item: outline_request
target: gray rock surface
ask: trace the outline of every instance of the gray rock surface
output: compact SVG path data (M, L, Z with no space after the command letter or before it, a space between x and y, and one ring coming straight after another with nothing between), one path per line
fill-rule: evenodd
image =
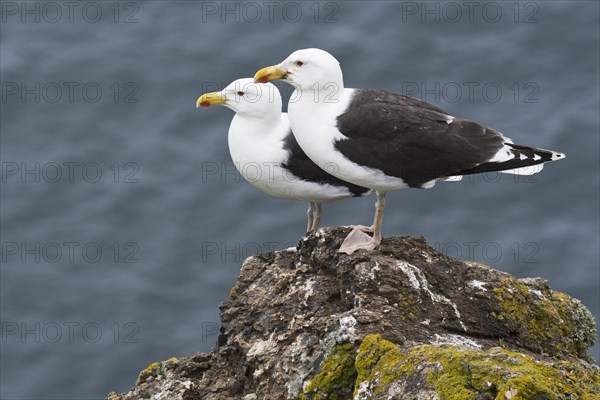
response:
M596 339L595 323L589 311L577 300L550 289L547 282L539 278L519 279L480 264L460 261L441 254L428 245L422 237L393 237L385 239L378 250L371 252L360 251L352 255L340 254L336 252L349 230L342 228L324 228L301 239L296 250L284 250L256 255L245 260L231 298L221 306L221 334L212 352L155 363L142 371L134 388L123 394L109 393L110 400L123 399L355 399L600 399L600 373L585 351Z

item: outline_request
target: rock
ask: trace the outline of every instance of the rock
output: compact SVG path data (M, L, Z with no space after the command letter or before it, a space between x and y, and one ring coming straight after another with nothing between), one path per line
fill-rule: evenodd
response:
M152 364L141 373L134 388L123 394L111 393L107 399L204 399L208 400L239 399L442 399L474 400L501 399L600 399L600 372L586 352L596 337L595 323L589 311L577 300L555 291L542 279L517 279L507 274L474 262L464 262L445 256L429 246L423 238L393 237L385 239L377 251L340 254L336 252L349 230L342 228L323 228L302 239L296 250L284 250L256 255L245 260L231 298L221 306L221 330L217 345L211 352Z

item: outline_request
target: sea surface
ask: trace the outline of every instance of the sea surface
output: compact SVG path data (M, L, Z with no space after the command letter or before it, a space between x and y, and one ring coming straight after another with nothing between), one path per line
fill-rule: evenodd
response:
M599 193L600 154L599 3L594 1L454 2L331 1L283 2L106 1L63 2L5 1L0 8L1 148L1 399L101 399L110 391L124 391L134 385L138 372L152 362L212 349L219 327L219 306L235 283L243 258L261 251L294 246L305 232L306 204L272 198L251 187L236 174L227 149L227 128L234 113L223 107L196 110L197 97L282 60L297 48L320 47L340 59L347 87L379 88L403 92L436 104L456 116L469 118L494 128L519 143L564 152L567 158L528 178L491 174L436 185L433 189L399 191L388 196L383 235L423 235L433 246L451 256L482 262L520 277L543 277L556 289L578 298L600 318ZM374 197L325 205L323 225L371 224ZM277 83L287 100L291 87ZM600 359L597 345L590 353Z

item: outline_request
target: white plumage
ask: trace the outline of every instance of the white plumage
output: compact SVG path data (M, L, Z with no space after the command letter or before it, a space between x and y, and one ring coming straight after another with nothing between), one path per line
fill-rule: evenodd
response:
M335 166L331 173L343 180L375 190L377 199L372 238L356 229L349 236L340 250L350 253L358 249L373 249L379 245L386 192L406 188L431 188L439 181L457 181L463 175L494 171L524 175L540 172L542 163L564 158L564 154L515 144L499 132L474 122L452 116L433 105L411 97L381 90L344 88L342 72L339 63L331 54L319 49L305 49L294 52L280 64L264 68L256 73L255 80L259 82L281 79L293 85L296 89L288 108L291 125L298 142L311 160L320 165L328 163Z
M317 228L321 217L321 204L367 194L369 190L340 180L322 170L307 157L298 145L291 131L287 114L281 112L282 105L281 96L277 88L271 84L255 84L251 78L235 80L221 92L207 93L198 99L197 106L223 105L236 112L230 124L228 135L228 143L230 154L235 166L243 177L254 186L267 194L284 199L305 201L309 202L307 231Z

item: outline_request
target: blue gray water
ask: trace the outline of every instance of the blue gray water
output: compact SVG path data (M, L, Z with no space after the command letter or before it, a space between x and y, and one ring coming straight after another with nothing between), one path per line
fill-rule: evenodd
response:
M599 6L597 2L454 2L244 2L81 2L69 7L61 2L6 2L2 2L1 49L2 266L1 271L1 399L100 399L111 390L122 391L132 386L139 371L153 361L209 350L216 339L219 317L218 307L236 281L242 257L261 251L295 245L305 228L305 204L270 198L239 179L228 156L226 134L232 112L224 108L194 109L196 97L282 59L297 48L319 47L330 51L342 62L347 87L383 88L407 93L435 103L457 116L468 117L500 130L519 143L565 152L568 157L529 179L490 174L421 190L395 192L388 197L384 235L424 235L430 243L450 255L482 262L520 277L542 276L555 288L581 299L599 318L599 105ZM324 225L371 223L373 197L325 206ZM599 359L598 346L591 353Z

